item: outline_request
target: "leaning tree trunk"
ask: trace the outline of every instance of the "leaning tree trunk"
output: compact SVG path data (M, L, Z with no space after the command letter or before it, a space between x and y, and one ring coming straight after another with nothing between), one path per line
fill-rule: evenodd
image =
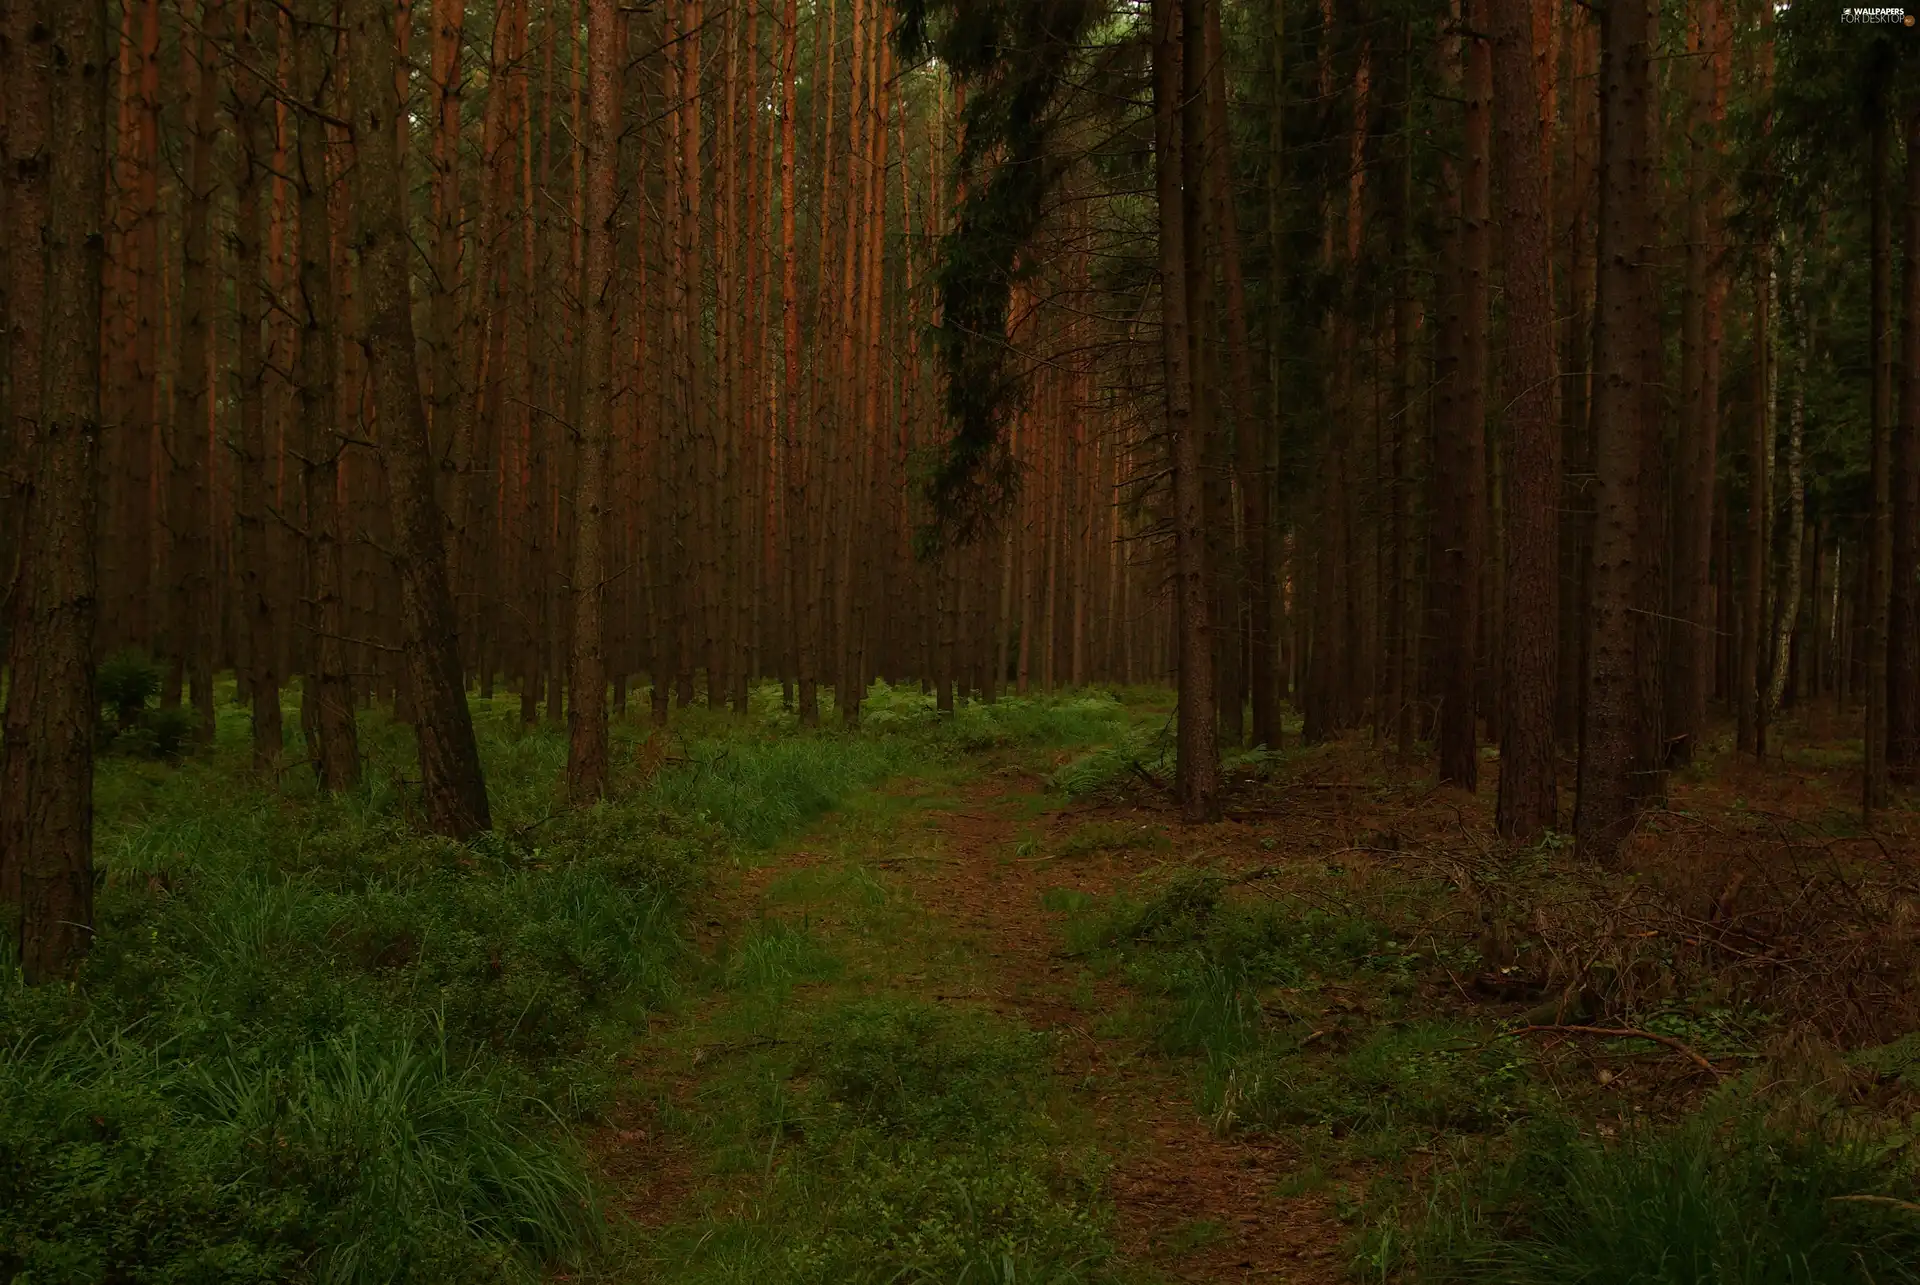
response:
M1575 826L1577 849L1590 864L1611 865L1634 822L1638 706L1634 609L1640 576L1638 530L1642 476L1646 332L1658 322L1651 309L1648 246L1650 212L1652 0L1612 0L1602 15L1602 128L1593 404L1595 513L1588 664Z
M574 497L575 531L572 582L574 612L570 664L568 787L574 803L589 802L605 794L608 770L607 683L603 639L607 481L610 451L615 305L613 266L615 147L618 131L619 80L615 58L616 0L588 0L588 107L585 133L586 205L584 380Z
M1557 813L1554 723L1558 669L1557 633L1559 458L1560 436L1556 418L1553 305L1545 184L1541 166L1541 123L1527 0L1492 0L1494 78L1503 91L1496 118L1496 156L1504 200L1509 402L1505 418L1511 459L1505 500L1506 550L1500 779L1496 815L1499 832L1506 838L1529 844L1555 825Z
M23 345L11 344L13 411L26 429L14 446L22 482L21 542L8 661L10 676L0 763L0 898L16 922L15 950L27 983L68 977L88 950L92 921L92 755L97 706L93 686L102 306L107 184L106 113L109 68L105 0L64 0L36 5L13 0L9 20L37 8L28 21L0 26L0 38L12 44L6 105L11 213L38 219L31 243L38 249L39 294L29 300L15 275L9 305L34 309L45 360L31 384L21 382Z
M387 478L396 548L393 559L399 582L403 652L414 713L424 796L430 824L436 832L461 839L490 827L488 802L460 667L453 602L447 578L445 525L435 491L436 470L418 376L410 296L410 244L402 206L403 185L395 131L393 10L388 0L353 0L349 30L358 209L360 221L363 302L360 341L368 361L380 455Z
M1182 213L1179 116L1181 91L1182 33L1180 0L1153 0L1153 82L1164 386L1172 456L1176 596L1179 648L1176 772L1182 817L1191 823L1216 819L1220 810L1220 780L1214 697L1201 469L1202 448L1193 424L1185 282L1187 262Z

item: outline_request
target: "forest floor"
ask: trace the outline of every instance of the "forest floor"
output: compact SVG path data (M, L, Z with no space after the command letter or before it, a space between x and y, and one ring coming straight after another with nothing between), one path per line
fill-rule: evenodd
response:
M411 730L376 710L362 714L360 786L321 796L305 772L253 773L246 713L226 688L215 745L194 749L118 731L97 768L95 947L73 986L0 985L0 1279L412 1282L561 1280L699 1285L1151 1285L1203 1281L1920 1285L1920 815L1908 802L1861 827L1853 719L1811 718L1785 728L1765 766L1717 744L1646 812L1618 870L1585 868L1560 834L1520 848L1493 836L1494 755L1477 795L1434 788L1427 763L1395 764L1360 731L1332 744L1229 754L1226 818L1189 828L1169 808L1170 697L1159 689L1072 692L939 712L919 690L874 687L860 729L799 730L770 685L747 712L677 708L670 732L617 718L612 797L588 810L565 805L563 724L526 724L510 695L473 703L496 828L466 845L422 832Z
M1916 999L1915 815L1900 814L1868 836L1850 810L1845 749L1803 750L1763 769L1726 753L1673 777L1668 808L1648 816L1621 872L1580 871L1560 839L1517 853L1493 840L1490 797L1440 789L1355 738L1344 744L1234 757L1231 810L1220 825L1183 828L1169 812L1150 729L1165 711L1135 710L1131 734L1078 750L1002 746L863 790L805 834L719 869L695 912L710 985L698 1001L657 1022L631 1058L631 1082L593 1149L603 1179L639 1232L630 1280L1330 1281L1344 1279L1628 1279L1678 1260L1676 1280L1761 1280L1798 1255L1810 1280L1916 1279L1920 1238L1913 1139L1920 1130Z

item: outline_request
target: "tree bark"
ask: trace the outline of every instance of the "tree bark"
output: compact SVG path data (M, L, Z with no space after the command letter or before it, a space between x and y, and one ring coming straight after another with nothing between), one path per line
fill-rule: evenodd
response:
M1801 607L1805 516L1804 439L1805 399L1809 338L1801 281L1801 252L1797 249L1789 261L1785 308L1792 337L1792 384L1789 391L1785 487L1787 506L1782 564L1777 582L1771 661L1768 670L1765 723L1772 724L1780 711L1788 682L1792 643Z
M446 575L444 520L435 493L435 468L416 364L409 271L410 247L400 199L404 189L395 137L393 14L389 0L353 0L350 12L351 89L365 302L360 342L368 360L382 467L387 477L396 545L394 561L400 589L400 612L408 686L413 705L424 796L430 825L438 833L462 839L491 826L487 798L460 670L453 603Z
M1496 818L1499 833L1510 840L1529 844L1557 823L1555 722L1557 663L1559 432L1556 420L1553 298L1545 184L1540 162L1542 133L1527 0L1492 0L1494 78L1503 91L1496 119L1496 154L1503 197L1508 399L1506 425L1510 454L1505 501L1506 545L1501 762Z
M1720 40L1719 0L1696 0L1694 22L1696 44L1688 125L1688 201L1682 359L1683 412L1680 422L1679 473L1674 522L1675 566L1667 718L1667 762L1674 767L1691 763L1705 726L1714 648L1711 582L1713 512L1719 490L1716 482L1719 406L1720 275L1715 244L1723 220L1717 171L1720 117L1718 61L1727 55Z
M278 593L281 577L273 534L267 519L265 406L267 363L261 334L268 321L260 263L265 212L261 198L272 160L272 139L264 84L253 73L237 68L234 82L237 192L235 305L239 323L237 356L240 389L235 561L239 575L246 644L246 686L252 709L252 761L254 771L271 782L276 775L283 741L277 644ZM259 37L272 31L272 16L252 0L240 0L232 39L243 63L256 68L272 62L273 42Z
M585 375L574 498L573 626L570 677L568 787L574 803L588 803L606 794L608 768L608 740L603 622L607 488L615 339L613 237L615 189L614 145L618 135L619 73L615 60L616 0L588 0L588 103L584 145L586 177L585 318L583 340Z
M215 57L216 42L224 28L226 0L202 0L191 39L182 32L183 65L190 56L195 66L188 110L187 158L184 172L180 341L170 448L172 462L168 508L174 587L170 648L175 668L184 670L191 682L195 741L204 745L214 741L215 713L212 686L216 644L213 581L213 459L209 448L213 411L209 350L215 327L212 269L210 265L216 119L220 80Z
M1891 772L1907 783L1920 776L1920 105L1909 108L1905 123L1904 266L1902 302L1903 377L1899 420L1893 429L1891 449L1892 532L1888 678L1888 763Z
M1652 33L1650 0L1612 0L1602 15L1600 196L1593 394L1595 514L1589 654L1575 824L1577 850L1589 864L1612 865L1636 818L1635 764L1638 721L1634 610L1640 578L1640 490L1644 486L1642 445L1647 367L1642 350L1646 332L1658 323L1652 312L1649 245L1651 170L1650 112Z
M300 318L301 336L295 381L304 431L304 475L310 642L305 701L310 714L310 749L321 789L335 792L350 789L359 781L360 768L352 691L345 664L338 464L342 446L337 436L336 310L328 193L329 185L326 126L333 0L302 0L298 23L299 95L303 103L297 124Z
M1436 499L1446 523L1440 570L1443 609L1438 642L1441 696L1438 754L1440 780L1473 792L1478 784L1477 677L1481 568L1485 547L1485 436L1489 363L1488 324L1490 240L1491 53L1483 36L1469 34L1464 41L1465 142L1461 182L1461 216L1457 243L1460 295L1457 386L1441 447L1449 459L1440 473L1442 492ZM1482 28L1484 0L1473 0L1467 11L1470 27Z
M93 920L92 817L93 740L98 707L93 686L102 310L107 182L108 23L105 0L12 0L0 37L13 47L7 64L8 206L17 230L30 218L39 271L18 272L19 242L8 296L10 309L31 309L39 328L30 345L10 344L12 412L25 431L16 443L23 481L18 580L12 605L8 695L0 741L0 904L15 918L12 944L25 981L32 984L70 977L89 948ZM22 290L23 278L37 278L37 296Z
M1217 819L1221 806L1203 506L1202 449L1193 421L1186 290L1187 256L1182 215L1180 105L1182 81L1182 29L1180 0L1153 0L1153 84L1162 328L1162 362L1173 477L1175 566L1179 645L1178 672L1179 716L1176 749L1177 792L1184 821L1203 822Z
M1870 229L1870 467L1871 511L1862 609L1866 626L1863 815L1868 821L1888 804L1888 608L1891 595L1892 528L1890 459L1893 380L1894 376L1891 317L1892 246L1888 174L1892 132L1889 111L1884 103L1875 105L1869 141Z

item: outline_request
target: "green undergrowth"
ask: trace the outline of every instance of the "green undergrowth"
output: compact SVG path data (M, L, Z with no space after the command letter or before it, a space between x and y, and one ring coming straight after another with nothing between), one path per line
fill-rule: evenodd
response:
M1756 1112L1720 1106L1670 1124L1642 1124L1613 1139L1591 1136L1558 1119L1545 1119L1519 1132L1501 1158L1451 1171L1404 1220L1383 1220L1370 1235L1367 1256L1377 1272L1428 1282L1498 1282L1522 1285L1891 1285L1920 1281L1920 1189L1912 1168L1882 1146L1837 1127L1790 1130L1770 1125Z
M975 744L1070 744L1128 716L1111 697L1009 702L941 716L916 692L876 689L865 730L800 733L771 690L757 691L751 714L678 710L663 755L643 724L615 721L613 800L583 811L564 807L565 732L559 725L520 726L516 701L474 703L496 828L467 845L423 835L411 731L374 712L361 717L364 782L344 797L319 797L304 766L289 767L271 790L248 776L246 712L223 699L216 744L178 760L116 754L100 760L96 783L98 891L94 950L76 984L31 989L0 979L0 1279L31 1281L533 1280L550 1267L600 1259L608 1222L574 1134L607 1104L617 1065L647 1013L674 1007L702 973L681 932L687 904L717 853L771 846L863 789L930 763L953 762ZM811 966L804 942L769 939L728 966L740 987Z
M1592 1080L1549 1075L1537 1047L1506 1036L1496 1021L1450 1016L1440 988L1474 966L1470 952L1438 957L1435 937L1413 946L1421 890L1403 886L1404 906L1343 894L1340 885L1296 872L1293 886L1187 868L1158 876L1147 893L1100 899L1059 891L1049 901L1068 915L1068 947L1097 966L1119 970L1144 997L1137 1022L1161 1053L1193 1065L1197 1106L1221 1132L1283 1132L1303 1153L1299 1191L1330 1183L1326 1168L1359 1175L1360 1198L1342 1194L1355 1225L1353 1273L1362 1279L1526 1285L1864 1285L1920 1281L1920 1175L1912 1156L1913 1129L1834 1109L1832 1096L1780 1093L1781 1071L1761 1066L1729 1081L1697 1111L1608 1102ZM1900 1077L1914 1058L1905 1042L1854 1059L1889 1082Z
M972 1282L1099 1282L1116 1280L1098 1152L1083 1142L1049 1086L1050 1039L985 1014L905 996L836 992L803 1007L743 1005L700 1051L713 1063L693 1104L661 1103L662 1120L698 1142L719 1190L706 1209L691 1210L639 1250L646 1280L707 1283ZM817 960L796 967L786 981L822 976ZM762 970L757 985L782 987Z

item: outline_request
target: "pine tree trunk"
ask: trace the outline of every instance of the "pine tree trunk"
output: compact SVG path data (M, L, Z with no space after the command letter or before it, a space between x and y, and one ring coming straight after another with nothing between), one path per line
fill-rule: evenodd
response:
M1869 334L1871 369L1870 404L1870 470L1871 518L1869 526L1863 612L1866 627L1865 754L1862 807L1867 820L1888 805L1888 610L1891 593L1892 518L1891 505L1891 442L1894 376L1891 313L1892 256L1889 163L1892 130L1887 108L1877 106L1870 129L1868 182L1870 186L1870 270L1871 288Z
M268 525L265 427L266 359L261 334L269 319L264 300L261 266L261 240L265 213L261 198L272 157L271 126L263 83L255 76L241 71L234 83L237 147L235 153L237 202L235 304L239 322L237 357L240 391L235 561L238 565L247 656L246 681L252 708L253 769L272 782L283 744L277 645L277 598L281 575ZM255 67L266 64L274 46L258 38L272 31L272 15L257 8L258 0L241 0L233 38L244 62Z
M105 0L34 4L13 0L0 24L0 40L6 43L7 208L15 232L30 230L31 240L13 242L8 304L11 411L28 426L12 443L22 483L20 543L11 611L7 702L0 730L0 904L13 922L15 958L28 985L70 978L90 945L93 918L92 817L93 739L98 707L93 684L93 646L97 614L95 560L101 420L100 366L107 185L108 24ZM22 244L35 246L37 265L22 272ZM19 342L27 318L44 346ZM28 349L45 351L42 365Z
M1892 533L1887 710L1888 714L1887 757L1890 771L1909 783L1920 773L1920 106L1910 108L1905 122L1904 263L1902 310L1903 372L1899 419L1892 429L1891 456Z
M436 471L417 371L410 292L410 246L402 209L403 180L393 127L398 105L393 95L394 50L391 7L387 0L354 0L350 12L351 89L357 161L356 171L365 300L360 341L368 360L382 466L389 484L407 680L414 711L423 791L430 825L438 833L461 839L490 827L488 803L460 669L452 598L446 575L444 519L435 494Z
M615 145L619 128L619 73L615 58L616 0L588 0L588 104L583 157L586 174L585 321L582 339L586 382L581 409L578 465L574 489L573 629L571 638L568 791L574 803L588 803L606 794L608 766L608 740L603 622L611 406L613 397L614 301L613 221L615 213Z
M1651 189L1650 106L1652 41L1651 0L1613 0L1602 15L1600 204L1593 393L1595 514L1589 654L1575 824L1578 852L1592 865L1612 865L1636 818L1635 755L1639 719L1634 614L1640 579L1640 491L1649 481L1643 477L1644 335L1658 323L1651 310L1648 247Z
M321 789L337 792L352 788L359 781L360 769L351 685L347 675L344 647L345 624L338 461L343 447L334 430L338 420L334 270L328 194L330 184L325 113L334 11L333 0L302 0L297 27L299 96L306 108L297 113L300 320L301 336L295 381L304 432L304 478L309 600L307 624L311 639L305 705L311 711L310 748Z
M1202 444L1193 421L1186 288L1188 266L1181 205L1181 146L1182 26L1179 0L1153 0L1153 82L1162 328L1162 365L1172 459L1176 596L1179 646L1178 673L1179 718L1176 747L1177 789L1183 820L1202 823L1216 819L1221 810L1219 764L1210 637L1209 583L1203 514Z
M1436 644L1441 700L1438 739L1439 780L1472 791L1478 788L1477 668L1482 562L1485 546L1485 428L1489 363L1487 320L1490 263L1491 53L1484 38L1470 34L1463 41L1465 128L1457 244L1459 294L1457 387L1451 398L1451 415L1441 424L1439 447L1446 460L1437 472L1440 489L1436 502L1443 525L1438 573L1442 610ZM1468 8L1469 26L1484 27L1480 10L1487 0L1475 0Z
M174 612L171 634L172 660L187 673L191 684L196 742L209 745L214 738L215 718L212 683L216 645L212 563L213 467L209 441L213 410L209 351L215 324L212 270L210 266L217 108L220 83L214 45L224 30L226 0L202 0L191 41L183 34L183 63L190 57L194 65L188 115L187 157L183 179L182 285L179 358L172 425L169 524L173 550Z
M1555 720L1557 668L1559 433L1555 412L1554 311L1545 185L1540 165L1542 124L1535 90L1532 33L1526 0L1492 0L1493 76L1503 90L1496 121L1496 149L1503 198L1508 400L1505 417L1510 460L1505 499L1506 543L1505 609L1500 641L1504 669L1497 828L1504 838L1529 845L1557 823Z
M1711 581L1713 517L1716 499L1719 404L1719 320L1721 285L1714 239L1723 221L1717 174L1721 106L1718 100L1718 63L1727 53L1721 40L1720 0L1695 0L1691 99L1687 130L1689 140L1685 285L1682 334L1682 400L1674 535L1675 557L1666 738L1667 763L1677 767L1691 762L1705 728L1714 646Z
M1787 504L1784 557L1779 575L1766 703L1766 721L1771 724L1780 712L1789 677L1792 645L1801 607L1806 496L1803 452L1808 343L1805 302L1801 292L1801 253L1796 249L1789 263L1785 303L1792 339L1793 382L1789 391L1785 488Z

